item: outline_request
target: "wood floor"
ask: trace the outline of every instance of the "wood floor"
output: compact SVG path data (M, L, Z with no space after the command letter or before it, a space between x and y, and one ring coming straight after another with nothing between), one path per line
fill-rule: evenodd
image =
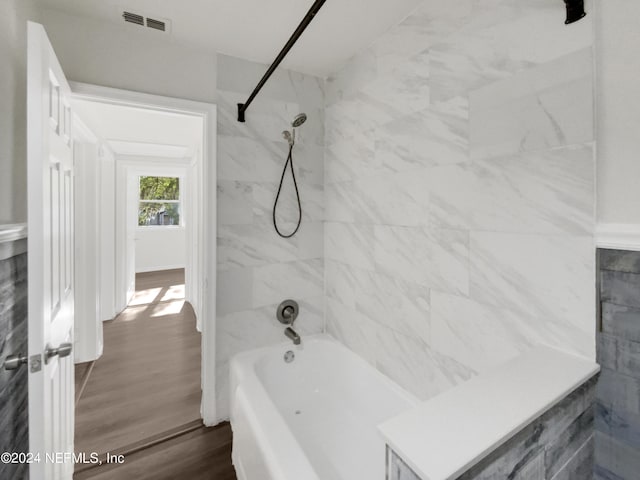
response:
M104 323L104 354L96 362L76 365L76 407L75 452L97 452L102 460L107 452L125 454L125 463L121 465L107 464L91 468L77 464L74 479L169 479L173 478L235 480L235 474L230 460L231 430L227 423L213 428L204 428L200 421L200 337L192 308L184 299L184 270L171 270L136 275L136 294L126 310L113 320Z

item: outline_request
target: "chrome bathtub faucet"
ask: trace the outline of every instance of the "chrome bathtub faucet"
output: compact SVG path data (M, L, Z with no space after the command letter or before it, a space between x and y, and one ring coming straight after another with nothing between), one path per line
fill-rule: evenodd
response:
M300 345L301 339L299 335L292 327L293 324L299 313L299 307L297 302L289 299L284 301L278 306L276 314L278 320L283 324L288 326L284 332L285 336L293 341L294 345Z
M297 332L294 331L291 327L287 327L284 332L287 337L293 341L294 345L300 345L301 341L301 339Z

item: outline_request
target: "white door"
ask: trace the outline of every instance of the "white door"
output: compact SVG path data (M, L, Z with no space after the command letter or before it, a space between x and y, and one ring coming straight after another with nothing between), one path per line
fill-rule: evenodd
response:
M73 356L70 352L70 346L73 342L74 304L73 213L73 163L71 139L71 110L68 102L70 89L42 25L30 22L28 26L28 71L27 90L28 126L28 280L29 420L29 434L30 452L40 456L39 462L30 463L30 480L72 479L73 464L69 455L73 450L74 402Z

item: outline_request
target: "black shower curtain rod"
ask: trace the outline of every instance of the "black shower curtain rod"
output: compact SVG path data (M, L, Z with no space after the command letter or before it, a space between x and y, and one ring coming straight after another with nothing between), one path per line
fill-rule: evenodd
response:
M245 122L245 112L256 96L296 42L321 8L326 0L316 0L306 15L296 29L267 71L262 78L245 103L238 103L238 122Z

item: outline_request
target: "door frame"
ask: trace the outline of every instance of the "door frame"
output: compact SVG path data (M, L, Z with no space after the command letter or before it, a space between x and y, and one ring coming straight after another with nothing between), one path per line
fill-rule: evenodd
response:
M202 330L201 379L202 390L201 415L205 425L210 426L217 424L215 393L216 389L215 374L216 342L216 235L217 226L216 197L217 174L216 170L217 128L217 108L215 104L149 94L76 82L69 82L74 99L153 110L168 113L175 113L200 117L203 121L203 142L201 160L202 174L198 180L198 184L192 186L198 193L200 207L198 218L191 220L203 226L194 237L189 247L195 254L195 264L202 266L195 275L200 291L198 308L201 318L197 318Z
M101 239L99 233L97 217L94 210L99 206L99 139L74 111L73 118L74 187L75 191L74 214L75 225L74 232L75 277L74 364L96 360L103 354L103 326L100 317L100 294L99 283Z

